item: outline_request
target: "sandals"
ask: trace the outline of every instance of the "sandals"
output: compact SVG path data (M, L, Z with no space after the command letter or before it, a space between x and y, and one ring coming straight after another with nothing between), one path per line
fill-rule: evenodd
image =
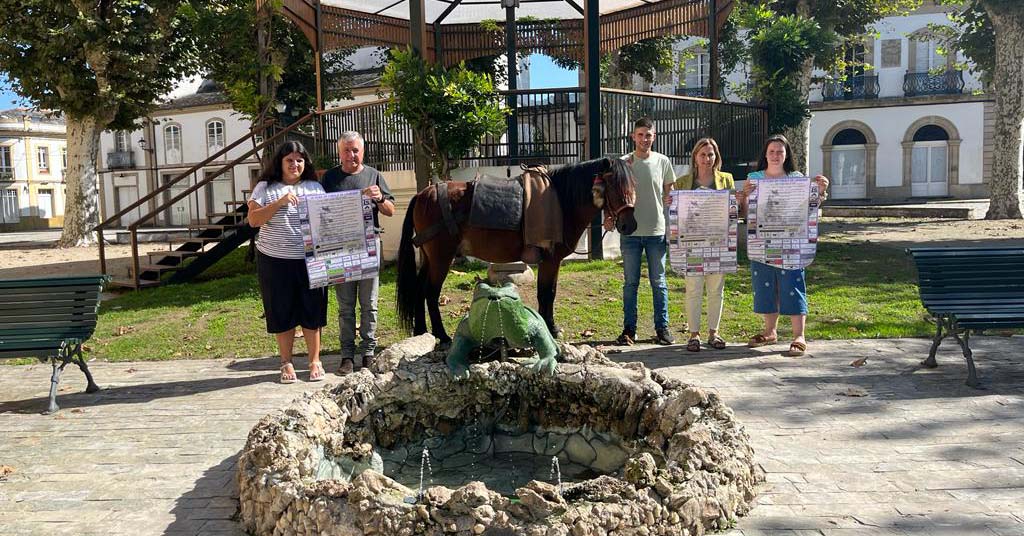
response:
M696 352L700 351L701 343L699 337L691 337L688 341L686 346L686 350L692 352Z
M297 382L297 376L295 372L293 364L290 362L280 365L280 373L281 371L280 380L280 384L291 384Z
M768 338L763 334L759 333L750 339L747 346L750 348L756 348L768 345L775 344L777 341L777 337Z
M788 351L784 355L791 357L799 357L805 355L806 350L807 348L806 343L798 341L793 341L790 346Z
M726 341L716 334L709 340L709 346L714 349L719 350L726 348Z
M354 370L354 359L350 357L342 358L341 364L336 374L344 375L351 374Z
M321 362L317 361L310 364L309 382L317 382L325 380L325 371Z

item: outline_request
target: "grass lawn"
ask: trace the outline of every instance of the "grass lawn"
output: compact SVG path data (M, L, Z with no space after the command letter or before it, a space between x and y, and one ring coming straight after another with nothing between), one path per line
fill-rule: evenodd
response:
M266 334L259 292L252 265L243 262L245 248L240 248L209 270L200 281L123 294L102 304L97 332L87 345L90 358L113 360L151 360L222 357L257 357L277 354L272 335ZM901 251L872 244L822 243L814 264L807 270L810 300L807 334L812 339L828 339L921 336L930 335L932 329L919 302L912 263ZM621 329L622 266L612 261L567 263L562 269L555 310L566 341L612 341ZM760 318L752 312L749 265L741 252L739 273L727 276L722 335L731 342L741 342L760 330ZM442 293L449 299L442 310L450 335L469 305L475 278L486 276L485 264L454 267ZM395 310L395 269L390 266L381 275L379 337L384 346L406 336L399 330ZM669 274L671 328L678 332L685 328L684 278ZM650 288L641 280L638 336L643 340L653 336ZM337 353L339 347L336 302L332 296L323 342L325 354ZM525 301L536 307L535 287L521 289ZM780 337L789 335L788 319L780 324ZM300 341L297 352L305 351Z

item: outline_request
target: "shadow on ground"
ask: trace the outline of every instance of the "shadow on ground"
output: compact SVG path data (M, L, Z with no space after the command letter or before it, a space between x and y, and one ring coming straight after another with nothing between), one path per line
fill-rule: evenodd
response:
M279 359L275 357L224 361L225 369L240 372L268 372L263 374L240 376L230 376L214 373L209 377L201 379L104 387L102 375L94 373L94 377L102 389L95 393L84 393L84 378L77 368L70 367L65 369L60 386L69 390L58 393L57 402L62 411L93 406L124 404L141 404L159 399L185 397L199 393L238 388L260 383L276 383L279 379ZM0 413L13 413L26 414L43 412L48 407L48 395L26 399L0 402ZM294 361L301 381L308 370L308 359L297 355ZM325 357L323 361L330 380L339 363L337 358ZM50 370L49 366L40 368L39 380L41 384L49 378ZM124 363L127 368L131 363Z
M174 515L174 519L164 532L164 536L178 536L203 534L240 535L246 534L238 521L239 511L239 494L236 475L237 463L240 452L205 470L192 489L176 499L170 513Z

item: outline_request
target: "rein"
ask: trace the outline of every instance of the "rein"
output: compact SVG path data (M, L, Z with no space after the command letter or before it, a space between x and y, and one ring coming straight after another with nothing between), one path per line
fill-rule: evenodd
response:
M636 203L629 203L623 195L624 203L612 215L613 219L613 223L612 227L615 228L620 215L625 209L634 207ZM596 174L593 180L593 185L604 184L604 180L601 174ZM592 247L592 243L586 251L579 251L573 250L573 254L589 256ZM601 235L602 244L604 239L611 230L605 229ZM604 190L605 194L608 190ZM607 204L607 199L604 203Z

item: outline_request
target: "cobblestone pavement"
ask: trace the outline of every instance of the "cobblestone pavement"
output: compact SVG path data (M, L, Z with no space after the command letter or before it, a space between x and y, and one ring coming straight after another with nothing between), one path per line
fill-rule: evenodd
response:
M1024 338L977 338L972 341L985 390L966 388L964 363L947 343L941 351L939 369L925 370L916 365L927 351L928 341L918 339L812 342L808 358L782 358L782 346L752 350L737 348L691 354L682 347L642 347L612 357L622 360L640 359L664 374L717 390L745 424L768 479L755 508L728 536L783 535L1007 535L1024 533ZM221 360L90 364L103 391L87 395L78 369L67 369L58 401L64 409L55 417L38 414L46 406L49 366L0 366L0 476L5 465L14 471L0 478L0 535L61 534L241 534L236 515L235 462L249 430L261 416L320 384L277 385L276 358L235 361ZM851 360L868 357L866 365L852 368ZM300 378L307 377L300 358ZM328 357L329 370L338 363Z

